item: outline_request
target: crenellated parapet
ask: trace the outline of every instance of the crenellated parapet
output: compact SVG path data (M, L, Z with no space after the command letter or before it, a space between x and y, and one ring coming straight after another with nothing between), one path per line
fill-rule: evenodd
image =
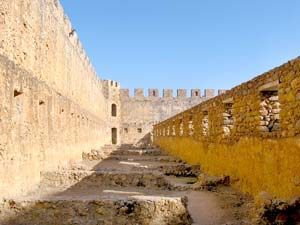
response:
M102 85L102 89L104 97L108 99L108 98L112 98L115 95L119 95L120 87L120 83L112 80L101 80Z
M132 97L130 94L130 90L128 89L120 89L120 92L121 98L125 98L144 99L167 99L175 99L173 98L181 99L194 98L192 99L201 98L207 99L210 98L215 97L216 90L212 89L206 89L205 88L203 96L201 89L190 89L192 90L184 89L179 89L175 90L171 89L163 89L161 94L159 89L155 88L151 88L147 90L147 95L145 95L145 89L141 88L135 88L134 90L134 94ZM227 91L223 90L218 90L217 92L219 95L224 93ZM176 93L176 95L173 94Z

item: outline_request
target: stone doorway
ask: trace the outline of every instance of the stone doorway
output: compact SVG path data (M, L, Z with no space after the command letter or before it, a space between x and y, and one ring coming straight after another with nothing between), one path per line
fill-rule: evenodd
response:
M117 144L117 128L112 128L112 144L115 145Z

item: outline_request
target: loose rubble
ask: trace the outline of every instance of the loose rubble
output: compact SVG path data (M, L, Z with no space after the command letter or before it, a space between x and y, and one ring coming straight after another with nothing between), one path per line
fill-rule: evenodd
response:
M274 132L279 131L280 110L281 112L279 100L278 94L279 93L271 91L273 92L262 92L262 101L260 104L260 114L261 112L260 121L260 130L263 132Z
M217 177L215 176L208 176L204 174L200 174L202 175L198 176L197 182L193 185L193 189L196 190L200 190L204 189L211 190L219 185L229 186L230 184L230 177L228 176Z
M165 154L158 149L138 150L129 150L115 149L111 154L104 158L95 156L99 155L97 151L90 152L97 160L93 162L93 157L88 157L83 161L63 170L55 171L45 171L41 173L41 183L37 191L21 198L15 199L8 199L0 202L0 225L20 224L25 225L51 225L55 224L66 225L121 225L125 224L132 225L175 225L208 224L220 225L226 222L236 225L245 220L244 212L235 206L245 204L238 198L233 198L228 202L222 199L222 203L219 207L216 200L217 196L228 196L217 191L217 186L229 185L230 181L228 177L215 178L206 176L201 173L200 166L193 166ZM215 192L208 192L209 187L214 187ZM173 160L160 160L166 157ZM203 208L208 212L202 212Z
M261 207L258 221L259 224L267 225L276 224L299 225L300 223L300 198L296 198L288 202L287 201L267 199Z
M165 175L169 176L171 175L179 177L196 177L201 174L200 167L201 166L193 166L186 164L178 164L180 165L168 166L161 166L161 169Z

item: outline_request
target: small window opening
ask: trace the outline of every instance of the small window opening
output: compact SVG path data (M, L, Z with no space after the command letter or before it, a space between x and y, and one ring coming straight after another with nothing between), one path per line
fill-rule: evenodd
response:
M138 133L142 133L142 128L139 128L137 129Z
M183 119L180 119L179 124L179 135L182 136L183 136L184 132L184 131L183 127L184 129Z
M112 144L115 145L117 144L117 128L112 128Z
M155 98L156 95L156 92L154 91L153 90L152 94Z
M114 82L112 80L111 82L111 86L113 86Z
M127 133L129 132L128 128L124 128L124 132Z
M176 126L174 124L172 127L172 136L176 136Z
M232 128L233 130L234 125L233 108L233 103L224 103L224 110L225 108L223 115L223 130L225 135L230 135Z
M195 92L195 96L199 97L197 96L199 96L199 92L197 91Z
M260 131L265 132L276 132L280 130L280 116L281 106L279 101L278 90L267 90L265 91L261 91L260 96L261 96L260 111Z
M208 111L203 111L202 127L203 136L207 136L209 131L209 122Z
M14 97L17 97L23 94L23 92L16 90L14 90Z
M46 103L44 101L40 100L39 103L39 105L44 105Z
M188 126L189 130L189 136L193 136L194 132L193 117L194 116L190 116L189 119L189 128Z
M112 104L111 111L111 115L112 117L116 117L117 115L117 105L116 104Z

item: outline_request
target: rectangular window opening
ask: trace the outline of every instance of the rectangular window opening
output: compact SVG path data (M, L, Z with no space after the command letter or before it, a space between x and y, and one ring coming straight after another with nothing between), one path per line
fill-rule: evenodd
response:
M279 100L278 90L264 90L260 92L261 103L260 101L260 131L265 132L276 132L280 130L280 116L281 106Z
M209 124L208 111L203 111L202 127L202 132L204 137L208 136L209 128Z
M194 116L190 115L189 120L189 128L188 126L189 130L189 136L193 136L194 132L194 130L193 117Z
M224 107L223 120L223 130L225 135L230 135L231 132L234 127L234 123L233 110L233 103L224 103Z
M176 136L176 129L175 120L173 120L172 123L173 123L172 126L172 136Z
M183 119L180 119L179 124L179 136L183 136L184 134L184 128Z

